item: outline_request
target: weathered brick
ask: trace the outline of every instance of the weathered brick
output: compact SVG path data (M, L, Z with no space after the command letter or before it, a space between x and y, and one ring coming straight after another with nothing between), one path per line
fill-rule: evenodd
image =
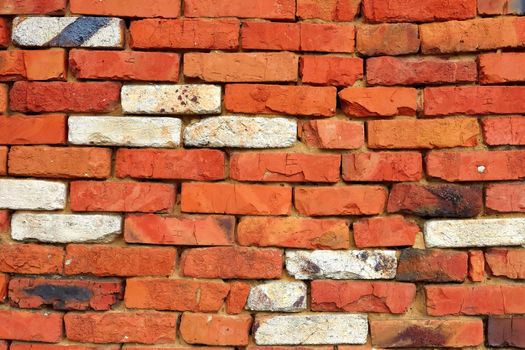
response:
M189 280L151 279L132 278L126 280L125 303L127 308L136 309L145 309L206 312L216 312L221 308L230 289L229 284L222 282L194 281Z
M43 306L49 306L57 310L84 310L91 309L100 311L104 310L108 310L122 298L122 287L121 282L114 280L81 280L34 278L11 278L9 285L9 300L11 305L21 308L40 308Z
M229 17L252 18L281 19L295 19L295 0L186 0L184 3L184 15L188 17Z
M238 281L230 283L230 291L227 297L226 302L226 312L229 314L238 314L242 312L245 306L250 292L251 286L250 284L243 282L239 282Z
M503 212L525 212L525 186L520 184L491 184L486 189L486 206L490 211Z
M295 187L295 208L302 214L311 216L342 215L370 215L383 213L388 193L386 189L381 186L366 186L352 185L354 186L334 187Z
M329 52L352 53L355 49L355 29L354 25L344 24L332 24L310 23L301 23L300 25L301 37L301 51L324 52Z
M391 88L387 87L359 88L347 88L339 92L339 98L341 102L341 109L346 115L354 117L375 117L382 116L387 117L391 116L404 115L411 116L415 115L418 109L417 96L417 90L410 88Z
M2 62L0 69L0 79L4 81L23 80L64 80L67 76L65 63L66 59L65 51L61 49L54 49L50 50L18 50L4 51L0 52L0 62Z
M510 347L525 348L525 338L524 334L525 328L525 317L513 316L515 317L489 317L488 322L488 326L487 337L489 346L502 347Z
M198 278L213 278L230 279L234 278L243 279L272 279L281 277L283 261L282 251L278 249L261 249L241 247L212 247L210 248L198 248L185 250L182 255L181 260L181 271L183 276Z
M230 216L215 216L211 215L203 216L162 216L145 214L147 215L139 215L127 216L125 220L124 239L129 243L157 244L164 245L189 245L193 246L224 245L232 245L234 236L235 218Z
M420 229L418 225L405 219L403 216L397 215L392 216L371 218L369 219L364 219L354 222L353 227L353 235L356 246L360 248L377 247L414 246L416 236Z
M184 75L189 78L196 78L208 82L292 82L297 81L298 75L298 64L299 60L297 55L288 52L266 53L261 52L255 53L215 53L188 53L184 54Z
M363 61L361 58L328 56L302 56L300 62L300 68L303 83L340 86L350 86L363 77Z
M525 249L496 248L492 248L485 252L485 259L490 271L493 276L502 276L513 279L525 279Z
M405 85L428 84L445 84L452 83L473 82L477 81L478 77L477 66L475 60L465 59L459 59L453 60L449 59L429 58L420 57L416 58L378 57L373 57L366 60L366 76L368 85Z
M11 28L10 21L6 18L1 17L3 18L0 18L0 46L1 48L5 48L9 46L11 42Z
M400 24L361 25L357 26L357 36L356 43L358 52L366 56L395 55L400 55L404 54L415 53L419 51L420 41L418 31L418 26L414 24L404 23Z
M480 214L483 206L483 193L481 187L455 185L453 184L431 184L427 185L413 184L394 184L390 192L387 209L389 213L399 212L426 217L454 217L463 218L474 217Z
M27 14L59 14L63 13L66 8L66 0L27 0L23 1L15 0L4 0L0 6L0 14L4 15Z
M479 56L480 76L480 82L486 84L499 83L518 82L525 81L525 76L518 67L522 67L525 62L525 55L521 53L487 53Z
M272 281L257 285L252 287L249 296L246 307L247 310L256 311L285 312L300 312L305 310L307 306L307 285L303 282Z
M471 250L468 252L469 256L469 265L468 269L469 269L468 273L469 279L473 282L482 282L485 278L485 261L484 252L481 250Z
M335 115L337 96L337 89L333 87L292 86L251 84L247 85L239 84L230 84L226 86L224 99L225 107L228 111L240 113L257 114L279 114L309 116L326 117Z
M484 140L486 144L495 146L500 145L525 145L525 118L518 116L510 116L508 117L496 117L483 119L482 122Z
M128 17L156 17L167 18L178 17L180 13L180 8L181 0L156 0L145 2L142 0L70 0L70 11L75 14L103 15L107 16Z
M0 144L16 145L47 144L66 144L66 123L67 119L65 115L57 114L55 115L23 116L23 115L0 116L0 130L2 130L0 137Z
M109 177L111 168L111 150L100 148L89 148L71 147L65 148L43 146L31 147L16 146L10 148L8 165L10 175L21 175L39 177L66 178L84 177L87 178L104 178Z
M348 222L346 220L298 218L289 217L285 218L259 217L244 217L239 223L237 229L237 237L239 244L244 246L277 247L311 249L347 249L350 247Z
M329 21L353 21L359 11L361 0L297 0L297 9L296 14L301 19L319 19Z
M16 310L9 310L5 309L0 311L0 323L3 325L0 328L0 338L7 340L19 340L32 341L49 342L54 343L59 342L62 337L62 324L63 316L61 313L49 312L35 312Z
M7 244L0 245L0 272L23 274L62 274L64 257L64 249L60 247L31 244Z
M376 120L368 122L368 143L370 148L388 149L409 148L425 148L429 149L438 148L469 147L476 146L481 133L479 124L477 118L445 118L443 119L419 119L387 120Z
M170 275L176 262L176 250L171 248L129 247L121 247L102 245L68 245L66 249L65 266L65 274L69 275L86 274L90 274L98 276L166 276Z
M298 129L298 135L302 142L309 146L324 149L356 149L364 146L364 126L362 122L352 121L327 119L325 120L320 120L300 121Z
M482 15L489 15L506 14L508 9L508 0L478 0L478 13ZM519 4L519 1L511 1L516 4ZM512 9L511 11L510 13L512 13Z
M461 282L465 281L468 270L468 254L465 252L445 250L419 249L405 249L401 251L398 265L396 279L402 281L420 281L443 282Z
M277 50L298 51L300 48L300 25L295 23L261 22L244 22L241 31L241 40L243 49L268 50Z
M344 180L349 181L419 181L422 177L422 155L418 152L367 152L365 153L352 153L344 154L342 160L342 176Z
M20 179L0 179L0 208L19 210L47 210L64 209L66 205L67 187L65 183L40 180Z
M0 273L0 303L3 303L7 295L9 279L9 275ZM0 345L0 349L2 349L1 347ZM1 346L1 342L0 344Z
M29 343L14 342L11 345L11 350L120 350L120 345L79 345L57 344Z
M7 110L7 108L9 101L9 86L6 84L0 84L0 113L4 114Z
M67 313L64 317L66 335L69 340L81 342L102 343L132 343L155 344L169 343L176 340L176 329L178 313L150 312L120 312L98 313L89 312L85 313Z
M370 22L427 22L447 20L463 20L475 17L477 11L476 4L476 0L459 0L449 3L448 0L429 0L422 2L418 0L386 0L363 0L363 14L366 20Z
M252 323L252 319L250 315L227 316L221 315L214 315L195 313L184 313L181 318L180 331L181 337L186 343L193 344L216 345L247 346L249 341L249 333Z
M0 146L0 175L6 175L7 173L7 164L8 152L8 148L4 146Z
M141 20L132 22L130 28L131 40L130 44L132 48L137 49L236 49L239 45L239 40L240 22L236 19L209 20L205 19L185 19L172 20L152 19Z

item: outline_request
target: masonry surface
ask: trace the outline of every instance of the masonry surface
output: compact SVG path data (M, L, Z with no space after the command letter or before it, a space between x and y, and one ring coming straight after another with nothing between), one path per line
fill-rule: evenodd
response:
M0 0L0 350L147 350L200 348L242 350L354 350L399 348L525 348L525 122L525 1L507 0Z

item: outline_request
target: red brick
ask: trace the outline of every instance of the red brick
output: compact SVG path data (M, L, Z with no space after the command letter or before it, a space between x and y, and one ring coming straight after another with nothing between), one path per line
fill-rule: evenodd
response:
M79 181L70 183L70 206L73 211L125 212L167 212L171 210L175 204L176 194L176 186L168 184L142 183L128 182L106 182L84 181Z
M295 187L295 208L302 214L310 216L343 215L371 215L383 213L388 193L386 189L381 186L366 186L354 185L352 186L324 187Z
M26 0L22 1L18 0L3 0L0 6L0 14L5 15L35 14L61 14L65 12L66 6L66 0Z
M442 87L426 88L424 91L425 109L424 111L426 116L437 116L463 114L471 115L488 114L507 114L522 113L525 109L525 86L456 86L454 87Z
M339 92L339 96L341 103L341 109L347 116L359 117L398 116L396 115L415 116L418 109L417 96L417 90L411 88L375 87L373 88L347 88Z
M226 86L224 98L225 107L228 111L240 113L257 114L279 114L308 116L327 117L335 115L337 99L337 91L335 87L288 86L280 85L244 84L230 84Z
M525 290L525 286L521 285L470 285L448 286L425 286L426 296L427 313L431 316L458 315L481 315L504 314L520 314L525 313L525 300L523 297Z
M120 350L120 345L77 345L55 344L27 343L18 343L13 342L11 345L11 350Z
M344 24L330 24L308 23L300 23L301 39L301 51L322 52L331 52L352 53L355 49L355 29L354 25Z
M156 52L140 52L128 51L124 52L112 51L77 50L70 50L69 59L70 68L77 79L118 80L161 81L177 82L179 78L179 54L174 53Z
M7 164L8 152L8 148L4 146L0 146L0 175L6 175L7 173ZM0 224L0 228L1 230L1 226Z
M87 313L69 313L64 316L65 329L68 340L81 342L100 343L129 343L160 344L172 342L176 340L176 329L178 314L174 313L150 312L123 312L95 313L89 312Z
M510 150L508 151L477 151L455 152L430 152L427 158L427 172L429 176L443 179L447 181L479 181L502 180L518 180L525 177L525 152L518 150Z
M0 144L20 145L29 144L66 144L67 140L66 136L67 132L66 129L67 119L65 115L52 115L30 116L12 115L10 116L0 116L0 129L2 133L0 136Z
M20 340L31 341L50 342L52 343L59 342L62 337L62 321L63 317L61 313L45 312L46 313L15 310L0 310L0 324L3 324L0 328L0 338L7 340Z
M290 187L253 185L247 185L223 183L182 183L181 206L181 211L186 212L227 214L250 215L289 215L291 208L291 203L292 191Z
M366 20L370 22L429 22L446 20L463 20L475 17L477 11L476 4L476 0L457 0L453 2L446 0L428 0L424 1L414 0L363 0L363 14Z
M325 120L317 120L303 121L299 123L298 131L298 135L303 143L310 147L314 147L324 149L356 149L364 146L364 126L361 122L341 120L327 119Z
M412 148L426 148L430 149L435 148L470 147L478 145L478 138L481 132L478 122L476 118L446 118L444 119L431 119L377 120L368 122L368 143L370 148L389 149Z
M492 184L487 187L486 192L486 206L490 211L501 212L525 212L525 185L521 184Z
M159 279L145 279L133 278L126 281L125 303L127 308L136 309L145 309L206 312L217 312L221 308L230 289L229 284L221 282L181 280Z
M10 175L22 175L40 177L66 178L84 177L101 178L109 177L111 168L111 149L97 148L68 147L66 148L41 146L31 147L16 146L11 148L8 161L9 171Z
M178 17L180 13L181 0L154 0L145 2L142 0L70 0L70 11L75 14L99 15L121 17L158 17L167 18Z
M171 274L176 261L176 250L171 248L129 247L122 247L102 245L68 245L66 249L66 254L65 275L89 274L100 276L167 276Z
M490 271L493 276L501 276L513 279L525 279L525 249L492 248L485 252L486 261Z
M469 256L469 279L473 282L483 282L485 275L485 261L484 254L482 250L471 250L468 252Z
M488 322L487 339L489 345L498 347L505 346L523 348L525 347L525 317L513 316L515 317L489 317Z
M226 312L229 314L237 314L241 313L244 308L248 298L251 288L250 284L243 282L232 282L230 285L230 292L226 300Z
M453 217L464 218L475 217L481 213L483 205L483 192L481 187L473 186L465 186L450 184L394 184L391 189L387 209L391 213L397 212L426 217Z
M148 215L139 215L127 216L125 220L124 237L126 242L133 243L171 245L188 245L197 246L220 245L232 245L234 237L235 218L230 216L178 216L172 217L147 214Z
M11 27L9 20L6 18L0 18L0 46L1 48L5 48L9 46L11 42L11 32L10 25Z
M2 114L7 111L8 104L9 100L9 89L8 85L4 84L0 84L0 113Z
M346 220L324 219L316 219L292 217L283 218L261 217L243 217L237 228L237 237L239 244L244 246L277 247L311 249L347 249L350 247L348 222Z
M523 47L525 44L525 19L516 17L498 17L496 18L480 18L464 21L454 21L439 23L434 23L424 24L420 26L421 49L423 54L435 54L465 52L474 52L484 50L491 50L503 48L510 48Z
M9 276L5 274L0 273L0 303L2 303L5 299L7 295L8 286L9 280Z
M300 28L299 24L295 23L258 22L246 22L242 23L241 36L242 47L245 49L266 50L277 50L298 51L300 48Z
M345 181L419 181L422 177L422 155L418 152L368 152L364 153L352 153L344 154L342 160L342 176Z
M62 274L64 257L64 249L61 247L49 246L37 244L9 244L5 243L0 246L0 272L23 274Z
M324 85L345 86L351 86L358 80L363 78L363 59L356 57L317 56L301 56L301 74L303 83Z
M479 14L486 15L493 15L502 14L506 13L506 8L508 4L508 0L478 0L477 2L478 12Z
M401 251L398 263L396 279L402 281L406 281L419 282L423 281L440 282L461 282L465 281L468 270L468 254L465 252L449 250L425 249L405 249Z
M63 80L67 77L66 66L66 54L64 49L53 49L49 50L22 50L0 51L0 61L2 64L0 68L0 79L4 81L23 80Z
M99 311L108 310L122 298L122 287L121 282L114 280L83 280L32 278L12 278L9 284L9 298L11 305L20 308L39 308L43 306L49 306L57 310L84 310L91 309Z
M282 19L295 19L295 0L184 0L184 15L187 17L228 17L251 18Z
M367 219L363 219L353 223L353 229L355 245L360 248L379 247L414 246L416 236L420 229L418 225L405 219L403 216L397 215L385 217L378 217Z
M479 319L437 320L433 319L409 320L374 320L370 321L372 344L381 347L400 347L421 348L432 347L463 348L468 347L482 345L484 340L483 335L483 321Z
M215 345L233 345L244 346L248 345L250 328L252 323L252 319L250 315L229 316L192 313L183 313L181 320L180 331L182 339L187 343L192 344Z
M361 0L297 0L297 16L301 19L319 19L329 21L353 21L359 11Z
M292 82L297 81L298 75L298 58L295 54L286 52L268 53L259 52L257 53L221 53L214 52L210 53L186 53L184 56L184 76L191 78L197 78L204 81L211 82Z
M10 104L11 110L19 112L68 112L91 113L105 113L110 112L119 106L121 84L112 82L87 82L83 83L73 82L24 82L20 81L15 83L11 89L10 96Z
M242 181L295 182L337 182L339 178L341 159L341 155L327 154L276 153L258 152L245 152L241 153L233 153L230 157L230 177L235 180Z
M181 259L181 272L183 276L196 278L245 279L273 279L281 277L283 261L282 251L278 249L261 249L241 247L213 247L209 248L202 248L188 249L183 252Z
M317 280L311 282L312 311L330 311L388 313L398 314L406 312L414 300L416 293L416 285L409 283L387 282L366 282Z
M236 19L210 20L204 19L179 19L175 20L145 19L146 20L132 21L130 28L131 40L130 44L132 48L139 49L236 49L239 45L239 40L240 22Z
M525 54L521 53L487 53L479 56L480 74L480 82L485 84L519 82L525 81L525 75L520 69L525 63Z
M8 210L0 210L0 233L7 233L9 229L10 225L10 215Z
M525 118L518 116L510 116L508 117L501 117L487 118L482 120L483 131L485 143L492 146L503 145L525 145Z
M405 85L428 84L442 84L468 82L476 82L478 78L477 65L474 60L462 59L453 60L434 58L420 58L374 57L366 60L366 76L368 85Z
M357 51L366 56L395 55L399 55L419 52L420 42L418 31L418 26L414 24L404 23L402 24L359 25L357 29Z
M225 157L223 152L218 150L210 150L204 149L186 150L132 149L118 149L116 157L116 177L122 177L180 180L201 180L205 181L216 180L220 180L225 178Z

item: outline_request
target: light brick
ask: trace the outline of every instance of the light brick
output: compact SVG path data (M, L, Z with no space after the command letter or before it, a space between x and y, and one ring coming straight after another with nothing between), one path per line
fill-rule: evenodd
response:
M54 49L50 50L22 50L0 51L0 59L2 62L2 66L0 69L0 77L3 81L24 80L64 80L67 76L65 61L66 61L66 54L64 50L60 49Z
M304 311L307 306L307 288L305 283L301 282L289 282L275 281L257 285L251 288L247 302L246 309L253 311L289 312L297 312Z
M64 209L66 204L67 190L66 183L37 180L11 179L0 179L0 208L16 210L47 210Z
M143 0L70 0L70 11L75 14L101 15L123 17L158 17L165 18L178 17L180 13L180 6L181 0L156 0L144 2Z

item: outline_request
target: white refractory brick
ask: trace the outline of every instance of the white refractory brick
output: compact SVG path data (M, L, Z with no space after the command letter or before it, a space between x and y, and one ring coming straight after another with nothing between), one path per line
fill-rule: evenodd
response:
M255 322L254 329L255 341L257 345L319 345L342 344L364 344L367 342L368 330L368 319L366 315L356 314L338 314L324 313L315 315L297 315L265 316L257 317Z
M38 180L13 179L0 179L0 209L25 210L49 210L62 209L66 206L67 188L66 183Z
M121 100L123 112L130 114L173 114L177 115L198 114L216 114L221 113L221 87L214 85L201 85L197 84L185 85L171 85L167 84L147 85L123 85L121 92Z
M424 234L427 247L441 247L445 248L452 247L474 247L497 246L506 246L525 245L525 219L521 218L505 218L503 219L484 219L462 220L431 220L426 222L424 226Z
M307 288L304 282L285 282L277 281L267 283L252 287L248 298L247 305L247 310L260 311L287 312L297 312L306 310Z
M15 213L12 218L11 225L11 235L14 240L26 240L30 239L43 242L58 243L93 242L105 242L110 241L117 235L121 233L122 219L119 215L105 214L55 214L41 213L37 214L27 213Z
M69 117L68 121L69 129L69 142L76 145L126 146L135 147L176 147L180 145L181 131L181 120L176 118L153 117L107 117L83 116L81 117Z
M196 122L186 127L184 134L184 142L186 146L205 147L223 147L246 148L274 148L289 147L293 145L297 138L297 125L296 120L285 118L246 117L234 116L223 116L207 118Z
M381 250L357 250L341 251L319 250L314 251L298 250L288 250L286 253L286 268L289 274L300 280L321 279L391 279L395 278L397 266L397 259L395 251Z
M25 47L80 47L103 48L124 48L124 34L125 24L122 19L105 17L18 17L13 20L12 38L13 42L17 45Z

